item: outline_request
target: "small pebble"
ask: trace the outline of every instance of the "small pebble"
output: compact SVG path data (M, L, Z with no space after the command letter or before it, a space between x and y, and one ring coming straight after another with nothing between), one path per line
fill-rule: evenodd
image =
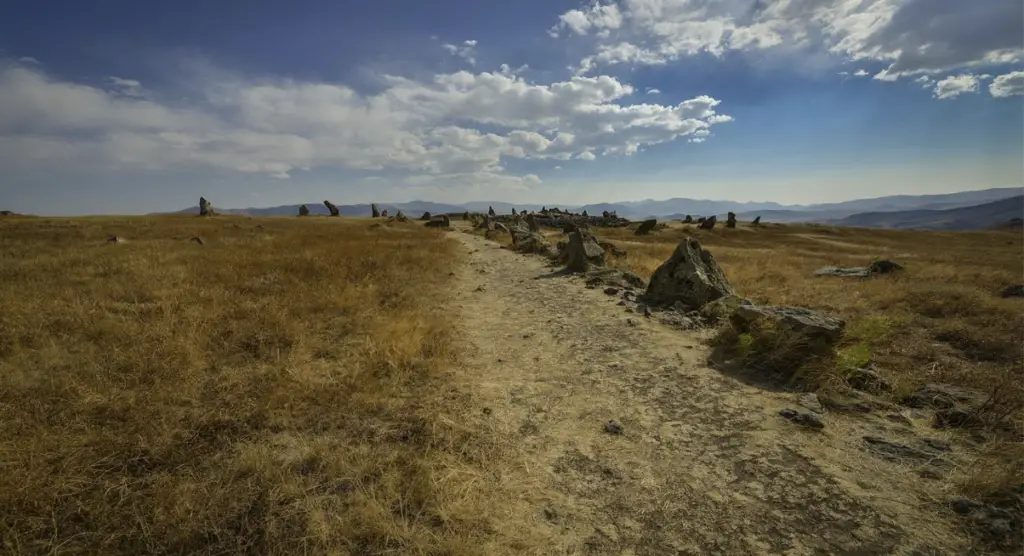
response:
M610 420L604 424L604 428L607 433L611 434L618 435L622 434L623 429L621 424L614 420Z

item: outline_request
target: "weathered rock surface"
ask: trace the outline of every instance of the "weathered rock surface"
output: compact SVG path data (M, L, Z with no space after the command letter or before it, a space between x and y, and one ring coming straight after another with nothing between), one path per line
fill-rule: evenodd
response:
M515 228L510 231L515 249L517 252L538 254L550 257L556 256L555 251L552 247L541 234Z
M434 227L444 229L451 229L452 227L449 215L445 215L443 214L433 218L424 224L429 227Z
M818 311L801 307L790 307L756 306L751 304L737 306L730 318L734 326L741 331L749 330L754 322L760 319L769 319L786 325L793 331L810 340L820 340L830 345L838 341L842 336L845 326L845 321L841 318L830 316Z
M847 372L846 381L850 386L858 390L867 391L889 391L891 387L878 372L872 369L855 368Z
M115 236L109 236L106 242L119 244L127 242L126 241L126 239L120 236L119 236L113 235Z
M950 501L949 506L952 511L966 521L967 527L990 548L998 549L1008 554L1020 554L1024 539L1024 483L1011 488L1005 489L1005 493L992 503L988 503L967 499L958 499Z
M526 216L526 221L529 231L537 233L541 232L540 231L540 227L535 217L532 213Z
M633 234L639 236L648 234L654 230L658 223L656 219L649 219L644 221L643 221Z
M727 215L726 228L735 228L737 223L736 214L732 212L728 212Z
M304 204L299 207L299 208L298 212L299 216L308 216L310 212L308 208L305 204Z
M374 218L379 218L381 215L376 204L375 203L371 203L371 217Z
M199 204L199 212L200 216L211 216L215 214L214 210L211 203L203 197L200 197Z
M574 272L585 272L594 267L603 267L605 263L605 251L587 234L578 230L569 234L564 254L567 270Z
M323 202L330 212L330 216L336 217L340 215L338 207L332 203L328 199Z
M791 409L784 409L779 412L780 416L796 424L806 427L816 429L823 429L825 425L820 415L812 412L802 412Z
M760 224L761 217L760 215L756 217L755 218L752 222L752 226L759 226Z
M850 277L861 278L868 278L877 274L887 274L901 270L904 270L902 266L889 260L880 260L872 263L868 266L864 267L823 267L816 270L813 275L820 276Z
M913 392L903 397L900 401L903 405L914 408L931 408L946 409L961 406L973 406L980 405L986 397L979 392L955 386L944 384L933 383L924 385Z
M732 289L711 253L702 247L696 238L686 237L677 247L669 259L658 268L652 276L644 297L652 304L673 306L677 301L691 309L699 309L708 303L734 293Z
M717 221L717 217L713 215L712 217L707 218L701 222L699 228L708 230L713 229Z
M1024 297L1024 284L1018 284L1009 286L1002 291L1000 295L1002 298L1019 297Z

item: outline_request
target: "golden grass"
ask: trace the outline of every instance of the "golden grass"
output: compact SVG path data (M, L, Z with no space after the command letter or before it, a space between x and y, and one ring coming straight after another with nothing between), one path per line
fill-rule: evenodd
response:
M450 318L434 309L457 256L451 241L417 223L372 226L368 221L331 218L188 217L0 219L0 537L4 551L16 553L160 554L476 554L493 551L494 513L486 510L488 491L477 484L499 453L499 443L456 425L443 415L463 411L466 403L443 379L455 358ZM126 244L106 243L109 235L124 236ZM188 241L193 236L203 237L205 246Z

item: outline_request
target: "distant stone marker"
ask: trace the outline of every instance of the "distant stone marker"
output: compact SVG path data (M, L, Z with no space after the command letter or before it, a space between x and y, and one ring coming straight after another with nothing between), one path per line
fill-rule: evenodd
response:
M732 212L728 212L727 217L726 228L735 228L737 223L736 214Z
M324 204L330 212L330 216L336 217L340 215L338 207L329 201L325 199Z
M493 208L489 206L488 213L489 216L496 216L496 214Z
M430 212L429 211L425 211L421 217L420 219L424 221L427 221L431 220L432 216Z
M372 218L377 218L381 216L376 204L372 202L371 207L371 214Z
M605 251L587 234L582 231L579 230L569 233L568 242L565 249L566 267L570 272L585 272L596 266L603 267L605 263Z
M388 217L388 211L385 209L381 211L380 216L385 218Z
M200 216L211 216L215 214L214 210L211 203L203 197L201 195L199 202L199 212Z
M752 221L752 225L754 226L758 226L760 224L761 216L759 215Z
M299 216L308 216L310 211L309 210L307 206L303 204L299 208Z
M717 221L717 216L713 215L706 219L700 224L699 228L708 230L713 229Z
M124 243L127 241L122 237L118 236L114 235L116 236L112 236L108 237L107 242L112 243L119 244Z
M686 223L693 223L693 219L692 215L687 214L685 217L683 222Z
M448 229L452 228L450 218L447 214L443 214L433 218L424 224L427 227L434 227L444 229Z
M657 219L649 219L642 222L641 224L633 234L638 236L642 235L646 235L653 231L657 225Z

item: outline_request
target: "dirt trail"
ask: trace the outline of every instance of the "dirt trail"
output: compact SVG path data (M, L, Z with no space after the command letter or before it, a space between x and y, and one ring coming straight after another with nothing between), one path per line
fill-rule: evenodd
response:
M517 503L530 510L533 529L551 540L541 554L657 555L684 554L935 554L964 553L952 524L929 504L937 483L926 484L913 469L884 462L864 452L859 441L864 434L884 434L898 440L904 426L826 416L828 426L822 433L799 428L776 415L782 407L796 407L794 394L762 390L709 368L698 333L673 330L616 305L618 299L584 287L581 278L556 275L543 258L516 254L476 235L453 233L467 250L468 264L456 272L456 301L467 350L462 377L494 424L517 448L518 459L509 479L532 485ZM608 434L603 425L612 418L622 424L622 435Z

